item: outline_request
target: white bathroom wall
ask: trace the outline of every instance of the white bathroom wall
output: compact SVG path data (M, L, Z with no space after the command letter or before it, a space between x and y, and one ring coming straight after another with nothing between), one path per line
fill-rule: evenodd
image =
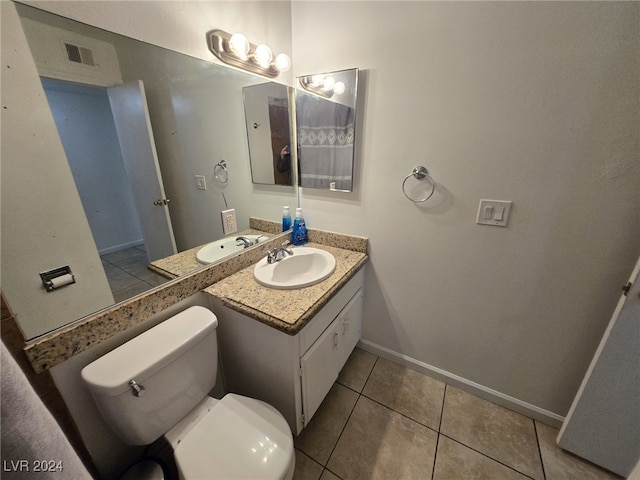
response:
M638 141L640 82L640 3L594 2L292 2L292 16L295 76L359 66L363 73L355 193L349 194L304 190L301 198L308 226L368 236L370 240L370 264L367 271L363 338L392 356L445 374L528 406L557 421L566 414L640 249L640 167ZM426 165L437 183L435 196L425 204L414 205L403 196L400 184L416 165ZM507 228L475 225L480 198L514 201Z
M113 298L84 213L60 139L16 12L12 2L1 2L2 12L2 89L2 160L1 209L2 231L1 253L2 289L26 337L32 338L55 328L70 318L78 318L91 311L96 311L113 303ZM68 265L76 276L76 283L46 293L38 273Z
M125 168L109 101L105 88L73 84L43 78L43 85L65 152L96 246L100 254L116 251L143 242L130 184Z

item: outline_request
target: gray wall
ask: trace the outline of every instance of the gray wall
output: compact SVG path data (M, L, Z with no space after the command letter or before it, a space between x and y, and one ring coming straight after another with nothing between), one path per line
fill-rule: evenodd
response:
M104 88L70 84L44 79L43 84L76 186L97 247L101 255L142 242L142 236L131 191L131 187L124 165L107 93Z
M295 75L356 67L365 70L356 187L354 194L325 194L304 188L301 199L308 226L369 236L371 257L367 275L363 336L368 341L427 366L434 367L558 416L565 415L640 251L640 174L638 140L640 85L640 4L635 2L291 2ZM418 163L427 166L438 185L431 201L415 206L405 198L399 186ZM508 228L475 225L480 198L514 201Z

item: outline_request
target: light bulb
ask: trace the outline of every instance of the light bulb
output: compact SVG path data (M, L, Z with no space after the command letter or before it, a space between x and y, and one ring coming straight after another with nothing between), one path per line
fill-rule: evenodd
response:
M267 45L261 44L256 47L254 57L254 61L264 68L268 68L273 60L273 55L271 49Z
M281 72L285 72L289 70L291 66L291 61L289 57L289 56L284 53L281 53L276 56L275 61L275 65L277 69Z
M324 75L318 74L317 75L313 75L311 78L311 85L314 86L318 87L322 85L324 81Z
M340 95L345 92L346 88L345 84L343 82L339 81L337 83L336 81L334 88L334 92L338 95Z
M234 33L231 37L229 41L229 48L235 55L244 60L246 60L250 49L250 44L248 40L244 35L239 33Z
M332 91L335 86L335 79L332 77L326 77L324 80L323 84L323 88L328 91Z

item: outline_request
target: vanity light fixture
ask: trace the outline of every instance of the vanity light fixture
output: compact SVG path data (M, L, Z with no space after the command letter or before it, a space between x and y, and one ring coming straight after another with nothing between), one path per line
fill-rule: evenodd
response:
M331 98L334 94L339 95L344 94L346 87L344 83L340 81L336 82L334 78L330 76L318 75L309 75L305 76L299 77L299 81L303 89L326 98Z
M210 51L223 62L245 70L272 78L278 76L281 72L285 72L289 70L291 66L291 61L287 54L281 53L274 58L272 51L268 46L263 44L257 45L252 44L244 35L237 33L232 35L221 30L212 30L206 33L207 43Z

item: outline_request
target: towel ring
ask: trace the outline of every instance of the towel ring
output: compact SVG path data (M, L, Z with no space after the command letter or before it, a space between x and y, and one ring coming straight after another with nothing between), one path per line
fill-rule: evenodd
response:
M435 190L435 183L432 178L429 174L427 169L423 166L416 166L413 170L404 180L402 184L402 189L405 196L411 201L415 203L421 203L427 201L433 194ZM411 177L421 180L427 177L431 184L431 190L427 196L420 199L416 199L412 198L407 194L406 189L406 182Z
M228 175L227 164L225 160L220 160L214 167L214 175L217 180L224 184L228 183Z

